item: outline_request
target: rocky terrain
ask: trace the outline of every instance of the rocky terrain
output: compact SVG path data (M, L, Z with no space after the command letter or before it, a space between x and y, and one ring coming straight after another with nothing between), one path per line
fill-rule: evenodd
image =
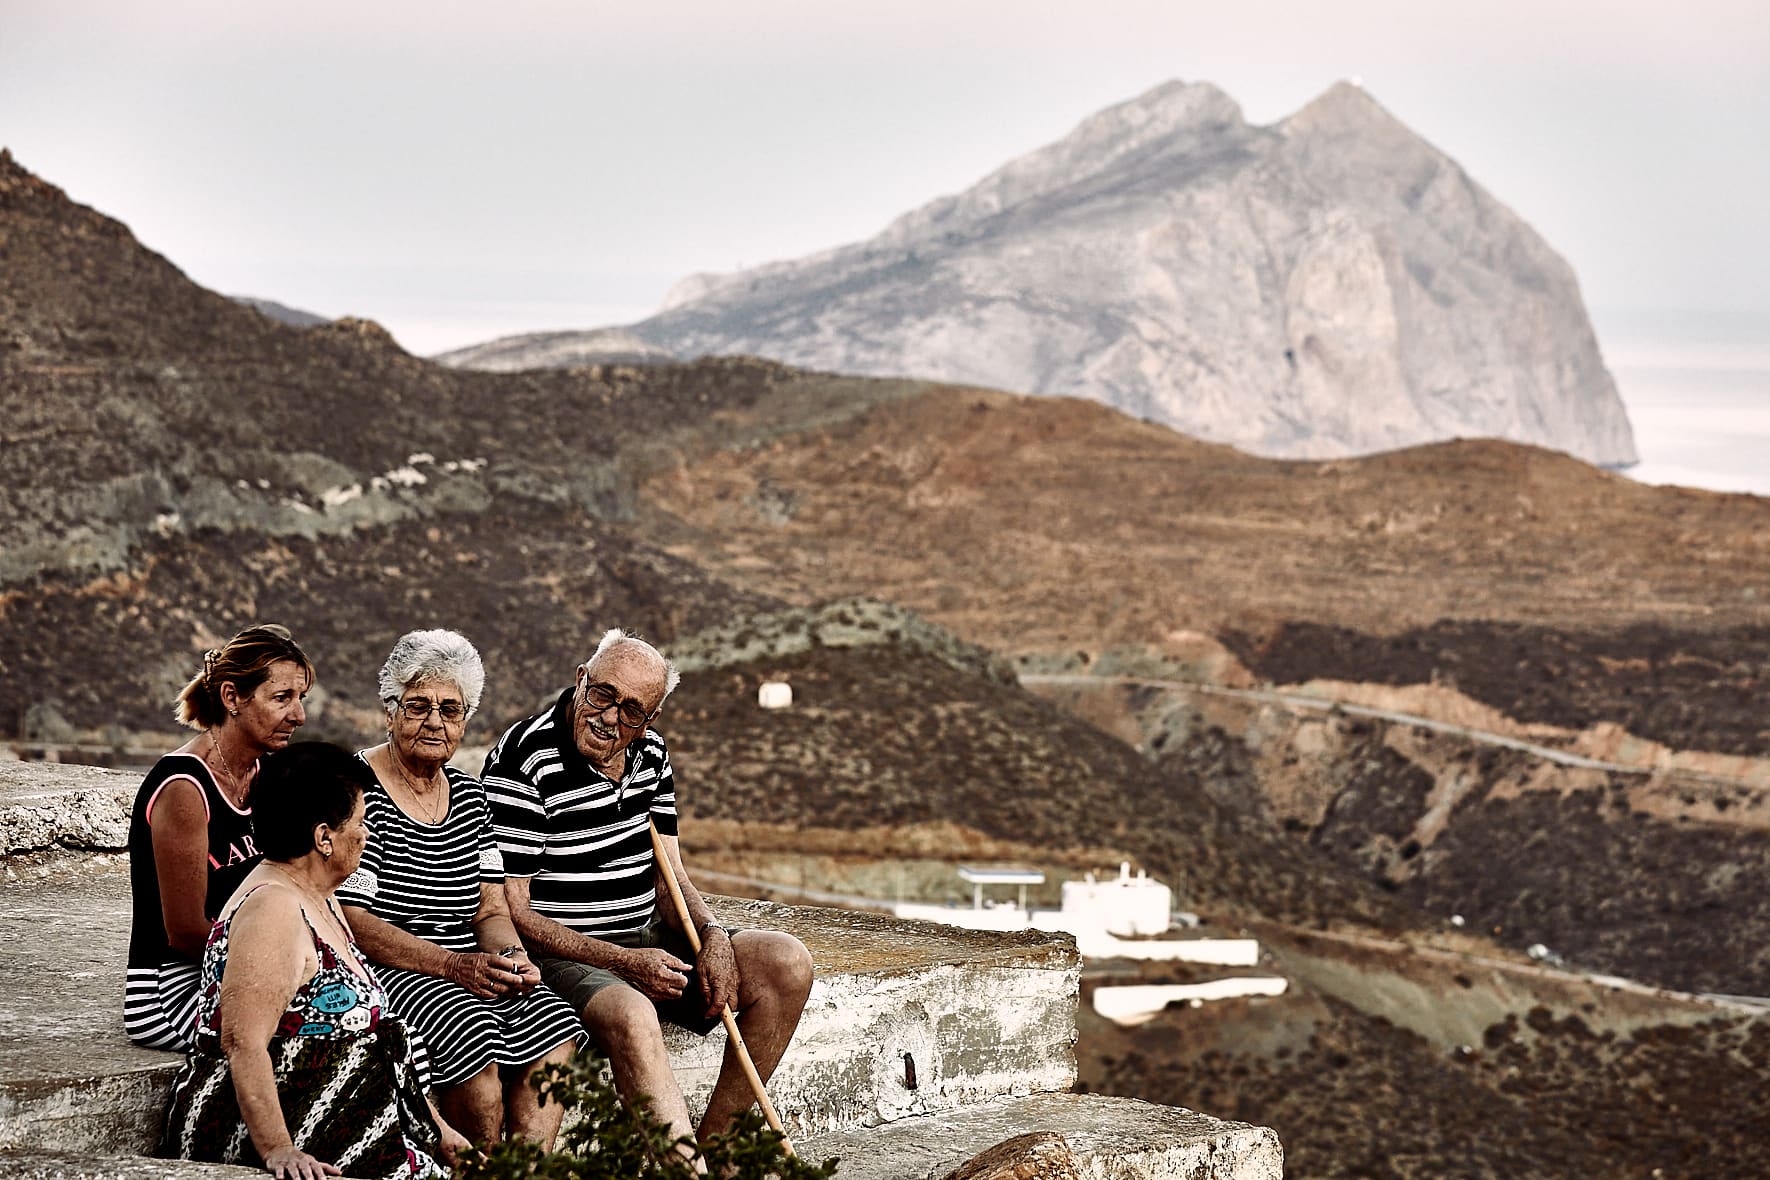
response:
M791 261L682 282L659 313L622 333L683 358L744 353L841 373L913 376L1027 392L1088 397L1189 434L1264 455L1315 458L1368 453L1460 436L1525 441L1612 466L1636 459L1628 421L1600 357L1571 269L1543 240L1447 157L1413 134L1358 87L1342 83L1274 126L1249 126L1232 99L1209 85L1174 82L1088 118L1066 138L1011 162L967 190L910 211L872 239ZM445 355L445 363L500 369L579 363L602 347L632 348L581 332L506 339Z
M1534 1009L1524 1018L1495 1022L1477 1044L1449 1049L1339 999L1304 989L1277 1000L1226 1000L1209 1012L1173 1010L1134 1030L1119 1029L1083 1008L1081 1081L1097 1092L1125 1093L1273 1126L1285 1145L1287 1176L1344 1180L1502 1180L1514 1177L1612 1177L1625 1180L1699 1176L1748 1180L1770 1171L1770 1144L1760 1132L1768 1110L1761 1080L1770 1064L1770 1024L1733 1016L1693 1026L1666 1024L1628 1032L1604 1027L1602 1018Z
M319 326L331 321L327 317L300 309L290 307L274 300L245 296L233 296L235 300L243 305L251 307L272 320L298 328Z
M909 607L1033 671L1134 673L1216 684L1421 685L1482 711L1478 728L1558 723L1570 748L1584 725L1615 726L1605 752L1650 737L1675 749L1764 755L1761 699L1770 684L1770 636L1759 588L1770 584L1770 504L1751 498L1642 487L1558 455L1494 443L1446 444L1351 462L1277 464L1182 439L1081 402L1028 401L979 392L933 391L765 449L732 450L646 480L639 499L650 537L741 583L790 602L865 590ZM1545 774L1538 760L1460 740L1426 748L1398 724L1300 732L1260 711L1163 726L1164 698L1147 692L1086 713L1101 726L1147 714L1114 732L1204 781L1440 918L1464 914L1520 949L1538 941L1584 965L1678 986L1727 991L1770 991L1770 967L1752 951L1770 919L1752 886L1770 864L1764 812L1766 770L1725 790L1677 779L1643 794L1636 777ZM1463 713L1425 698L1411 708L1458 719ZM1287 806L1279 791L1307 794L1309 806Z
M1605 722L1673 747L1770 757L1770 716L1762 707L1764 653L1770 650L1770 625L1743 621L1671 632L1660 622L1637 622L1599 631L1576 631L1534 624L1480 619L1440 619L1427 626L1384 635L1319 624L1292 621L1261 635L1229 631L1224 640L1257 678L1275 683L1298 683L1311 679L1444 684L1517 720L1575 729ZM1738 589L1748 603L1757 599L1750 584Z
M993 663L954 660L950 638L895 625L897 610L861 603L837 607L838 617L860 642L768 642L765 650L691 667L658 729L668 737L691 817L864 832L945 823L1029 846L1120 850L1173 884L1179 896L1229 921L1239 914L1282 913L1311 926L1348 920L1402 929L1415 920L1404 909L1332 868L1326 858L1219 804L1187 768L1153 765L1129 747L1020 688ZM793 708L766 712L755 705L758 685L775 677L793 684ZM748 630L801 632L803 614L753 617Z
M679 654L688 673L663 723L682 772L691 829L732 872L747 872L784 842L829 860L1040 853L1055 867L1134 858L1220 926L1370 932L1426 946L1462 914L1467 938L1502 956L1540 940L1570 962L1684 987L1739 991L1764 980L1766 799L1751 769L1767 751L1757 710L1770 670L1770 504L1755 498L1642 487L1559 454L1497 441L1451 443L1331 462L1271 461L1187 438L1086 401L822 375L746 359L500 374L451 370L411 357L362 320L295 329L195 286L126 231L0 157L0 733L16 742L164 749L171 697L206 647L251 620L287 622L320 664L309 734L362 742L378 731L370 684L390 640L411 626L459 626L485 652L491 683L467 741L480 744L556 690L603 626L634 626ZM1100 1053L1094 1083L1272 1123L1294 1140L1292 1175L1606 1175L1618 1136L1638 1125L1649 1163L1743 1130L1692 1104L1705 1057L1726 1087L1764 1078L1761 1043L1740 1030L1592 1056L1562 1011L1532 1045L1561 1046L1482 1072L1323 993L1288 1057L1261 1053L1254 1025L1214 1049L1163 1023ZM1530 751L1349 710L1367 704L1615 761L1620 770L1554 769ZM777 676L794 684L792 710L759 712L755 686ZM1016 673L1086 674L1095 690L1019 687ZM1407 1121L1405 1150L1378 1161L1368 1128ZM1605 1104L1601 1132L1581 1138L1577 1103ZM1126 675L1182 682L1183 690L1118 683ZM1272 703L1314 692L1318 711Z

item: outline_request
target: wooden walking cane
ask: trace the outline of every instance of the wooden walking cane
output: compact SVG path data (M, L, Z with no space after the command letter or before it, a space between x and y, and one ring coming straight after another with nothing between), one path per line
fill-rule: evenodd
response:
M797 1155L765 1090L763 1083L738 1028L734 1015L728 1003L722 1010L722 1019L730 1042L769 1127L781 1136L783 1150L788 1157ZM647 819L654 853L684 931L694 953L698 957L702 948L699 932L695 928L662 838L653 821Z

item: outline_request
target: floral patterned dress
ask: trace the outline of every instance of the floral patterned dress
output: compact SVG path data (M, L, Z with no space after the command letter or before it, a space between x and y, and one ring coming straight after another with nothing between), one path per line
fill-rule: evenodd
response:
M308 923L320 968L292 997L268 1045L283 1115L297 1148L339 1167L345 1176L371 1178L447 1177L436 1158L439 1136L412 1063L412 1046L406 1028L387 1008L387 997L353 940L347 948L364 973L353 971ZM203 957L203 989L194 1048L175 1079L160 1156L263 1167L242 1119L220 1035L220 991L228 950L231 915L213 926Z

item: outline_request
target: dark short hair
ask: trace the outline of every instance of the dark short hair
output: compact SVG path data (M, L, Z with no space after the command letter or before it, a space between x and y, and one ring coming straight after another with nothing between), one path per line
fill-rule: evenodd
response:
M315 741L297 743L263 758L251 792L252 826L259 850L271 861L291 861L314 850L313 829L323 823L337 829L349 818L363 792L376 781L371 769L359 758L335 744Z

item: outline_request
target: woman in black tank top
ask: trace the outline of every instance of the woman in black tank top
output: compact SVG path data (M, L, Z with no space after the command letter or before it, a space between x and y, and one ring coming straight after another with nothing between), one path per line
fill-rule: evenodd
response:
M314 667L285 628L262 624L242 631L226 644L205 654L203 666L179 694L174 717L199 734L158 761L144 780L132 807L129 841L133 912L124 1012L125 1031L132 1040L149 1047L184 1051L191 1046L196 1015L198 967L212 922L235 888L261 859L251 833L249 792L261 755L285 747L305 718L303 699L314 683Z

